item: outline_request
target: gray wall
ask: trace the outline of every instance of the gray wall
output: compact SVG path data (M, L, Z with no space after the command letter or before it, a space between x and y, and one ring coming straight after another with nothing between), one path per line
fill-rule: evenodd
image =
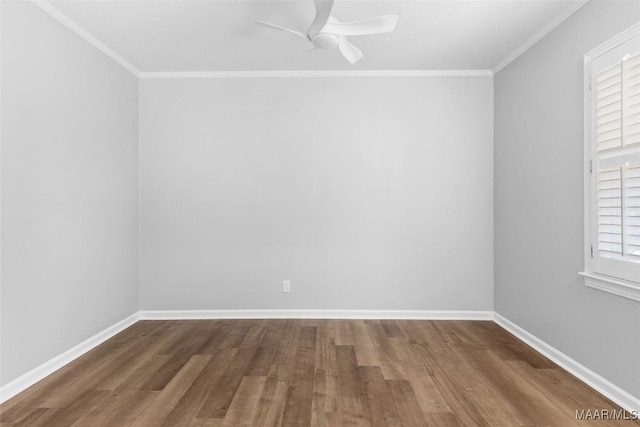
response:
M583 269L582 132L582 54L640 19L639 5L632 2L591 2L495 77L495 159L492 123L492 78L153 80L141 81L142 195L142 250L138 305L138 82L127 72L29 3L2 3L2 291L0 384L4 384L139 309L258 308L429 309L493 309L494 227L495 222L495 305L498 312L635 395L640 396L640 306L634 302L586 288L576 273ZM292 279L293 293L281 293L282 279Z
M640 2L596 2L592 1L529 50L495 77L495 311L636 396L640 396L640 303L587 288L577 273L583 269L583 54L640 20Z
M138 84L136 78L29 2L2 2L2 99L1 172L2 226L1 376L0 384L4 384L137 311L138 195L137 172L137 107Z
M311 309L410 309L491 310L493 303L492 121L493 90L491 77L456 78L315 78L142 80L141 85L141 309L251 309L288 308ZM282 279L292 280L292 294L282 294Z

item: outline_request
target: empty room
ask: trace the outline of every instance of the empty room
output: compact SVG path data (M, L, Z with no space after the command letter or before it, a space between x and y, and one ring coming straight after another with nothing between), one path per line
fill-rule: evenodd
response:
M74 0L68 1L2 0L0 10L0 427L65 426L640 426L640 1L620 0Z

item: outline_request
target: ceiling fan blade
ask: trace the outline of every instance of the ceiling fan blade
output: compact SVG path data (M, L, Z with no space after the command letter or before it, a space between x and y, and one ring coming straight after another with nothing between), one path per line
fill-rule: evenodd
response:
M257 24L263 26L267 28L274 29L290 33L302 38L308 41L308 37L304 34L300 32L290 29L273 24L262 21L253 21Z
M333 6L334 0L314 0L316 10L316 14L314 20L311 25L307 31L307 35L311 38L321 31L326 24L329 19L331 12Z
M364 55L358 48L353 45L347 40L345 36L339 36L339 42L338 46L340 51L347 61L351 64L355 63L362 59Z
M321 32L338 35L351 36L376 34L392 32L395 28L398 17L395 15L385 15L354 22L334 22L328 23L323 27Z

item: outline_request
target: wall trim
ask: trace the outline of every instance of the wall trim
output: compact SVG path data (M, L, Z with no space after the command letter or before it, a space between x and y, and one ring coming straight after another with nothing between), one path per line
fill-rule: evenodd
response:
M599 274L587 272L579 272L578 274L584 278L584 284L588 287L620 296L625 298L640 302L640 284Z
M547 35L575 13L581 8L587 4L589 0L581 0L573 3L553 20L551 21L523 43L498 63L492 70L494 75L498 73L508 65L524 53L535 44Z
M326 310L266 309L256 309L252 310L152 310L140 311L140 320L175 320L198 319L400 319L431 320L492 320L493 311L424 310Z
M331 77L493 77L492 70L274 70L272 71L194 71L172 72L143 72L138 76L142 79L184 79L229 78L308 78Z
M40 8L56 20L68 28L90 44L113 60L135 76L139 77L141 73L137 68L124 58L87 31L66 15L45 0L31 0L31 2Z
M134 324L140 319L140 313L137 312L101 331L75 346L40 365L6 384L0 388L0 403L4 402L58 370L104 342L115 335Z
M537 351L545 356L577 378L601 394L605 396L629 412L640 413L640 400L578 362L501 315L496 312L494 315L494 322L513 335Z
M391 319L414 320L468 320L493 321L507 331L546 357L595 390L630 412L640 412L640 400L522 328L494 311L454 310L297 310L293 309L265 310L254 310L147 310L137 312L98 333L77 345L6 384L0 388L0 403L4 402L61 368L140 320L219 319Z
M591 50L584 54L585 60L595 58L605 53L623 43L639 35L640 33L640 22L635 24Z
M46 0L30 0L34 4L89 43L112 59L134 75L139 78L151 79L160 78L168 79L173 78L233 78L286 77L455 77L492 77L512 62L545 36L585 5L590 0L580 0L575 2L552 21L537 32L490 70L329 70L296 70L252 71L220 71L142 72L118 53L106 45Z

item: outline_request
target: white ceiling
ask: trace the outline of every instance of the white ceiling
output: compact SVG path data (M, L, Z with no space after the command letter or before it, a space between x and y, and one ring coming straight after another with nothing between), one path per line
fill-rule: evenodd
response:
M287 33L266 29L254 24L253 20L263 20L305 32L315 13L313 0L270 1L220 0L128 1L50 1L53 6L142 72L324 70L491 70L551 24L563 18L581 2L553 0L469 1L337 0L332 13L340 20L356 20L383 14L396 14L400 16L396 30L391 34L351 37L351 41L365 53L364 60L350 66L337 51L319 51L297 58L292 57L309 48L305 41Z

